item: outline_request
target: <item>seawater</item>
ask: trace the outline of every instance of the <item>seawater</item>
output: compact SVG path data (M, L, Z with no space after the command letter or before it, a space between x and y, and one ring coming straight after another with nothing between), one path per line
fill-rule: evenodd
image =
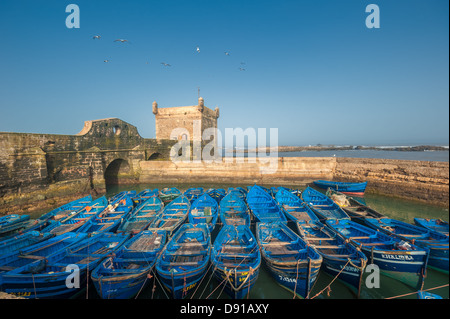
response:
M449 151L398 151L376 150L325 150L323 151L311 151L289 152L282 152L278 153L278 157L338 157L361 158L393 159L404 160L433 161L449 162Z
M445 208L407 200L378 195L366 194L363 199L367 205L392 218L412 223L414 217L449 219L449 210ZM407 299L417 299L416 290L394 279L380 275L380 288L367 288L363 281L360 298L365 299L381 299L403 295L412 294L400 298ZM249 299L293 299L293 293L288 291L277 284L265 268L263 260L260 270L258 279L249 295ZM318 299L355 299L356 297L344 284L337 280L333 282L329 289L325 289L333 281L332 277L321 271L310 296L315 296L324 289L326 290L317 296ZM199 185L191 184L173 184L169 185L161 184L142 184L130 186L112 186L108 188L107 196L111 196L120 191L127 190L134 190L138 192L142 190L169 187L176 187L182 191L190 187L217 188L224 188L240 186L248 186L246 185L216 184L203 184ZM194 297L196 299L206 299L229 298L218 285L219 284L211 275L211 270L205 276ZM423 289L428 289L449 284L449 276L429 268L425 279ZM157 281L153 292L152 286L148 286L139 294L138 299L162 298L166 299L167 295ZM449 288L447 286L442 288L429 291L449 299ZM304 189L305 185L284 185L293 188ZM96 298L95 289L90 289L90 298ZM213 241L219 230L217 225L212 235ZM263 185L268 187L271 185Z

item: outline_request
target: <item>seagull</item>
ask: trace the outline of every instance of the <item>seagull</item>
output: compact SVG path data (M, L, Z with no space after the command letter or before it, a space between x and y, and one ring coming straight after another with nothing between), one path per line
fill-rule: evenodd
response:
M200 49L198 45L196 48L196 52L199 53L200 53Z
M240 67L239 70L241 71L245 71L247 69Z
M164 66L166 66L170 67L172 65L162 62L160 63Z
M93 39L99 39L102 37L100 35L97 35L93 36Z
M109 60L104 60L103 62L107 63L111 61Z
M223 52L225 53L225 55L229 56L231 54L227 51Z
M113 41L116 42L122 42L120 43L130 42L128 40L124 39L117 39Z

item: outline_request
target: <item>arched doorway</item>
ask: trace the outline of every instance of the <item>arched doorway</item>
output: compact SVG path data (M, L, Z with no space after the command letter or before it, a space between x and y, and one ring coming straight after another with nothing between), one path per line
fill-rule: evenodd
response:
M130 173L130 167L127 160L122 159L115 159L108 165L105 171L104 175L105 183L108 189L108 185L117 185L119 184L121 175L126 175Z
M149 155L148 161L155 160L162 158L162 154L160 153L153 153L153 155L152 153L150 157Z

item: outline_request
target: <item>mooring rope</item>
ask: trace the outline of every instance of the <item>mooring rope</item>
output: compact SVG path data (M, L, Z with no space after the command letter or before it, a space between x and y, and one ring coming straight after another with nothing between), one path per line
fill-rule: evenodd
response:
M394 296L385 298L383 299L393 299L406 296L413 295L418 293L418 291L410 293L408 293ZM450 284L446 284L444 285L435 287L426 289L420 291L429 291L446 287L450 286L448 285Z
M327 286L311 298L309 299L313 299L315 298L324 292L324 291L328 289L330 292L331 290L330 288L333 283L339 276L345 268L350 262L350 258L349 257L347 262L342 268L339 272Z

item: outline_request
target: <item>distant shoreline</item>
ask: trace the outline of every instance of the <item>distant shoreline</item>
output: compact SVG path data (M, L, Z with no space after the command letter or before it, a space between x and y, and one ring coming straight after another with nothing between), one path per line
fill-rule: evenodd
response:
M326 151L337 150L341 151L352 150L367 150L390 151L411 152L434 151L449 151L449 147L428 145L412 146L351 146L323 146L319 145L317 146L278 146L278 152L291 152L314 151ZM252 151L247 149L245 150L234 150L233 153L248 153ZM264 152L265 151L267 152L271 150L271 148L259 148L253 151L255 152L260 151ZM226 150L227 153L230 150Z

